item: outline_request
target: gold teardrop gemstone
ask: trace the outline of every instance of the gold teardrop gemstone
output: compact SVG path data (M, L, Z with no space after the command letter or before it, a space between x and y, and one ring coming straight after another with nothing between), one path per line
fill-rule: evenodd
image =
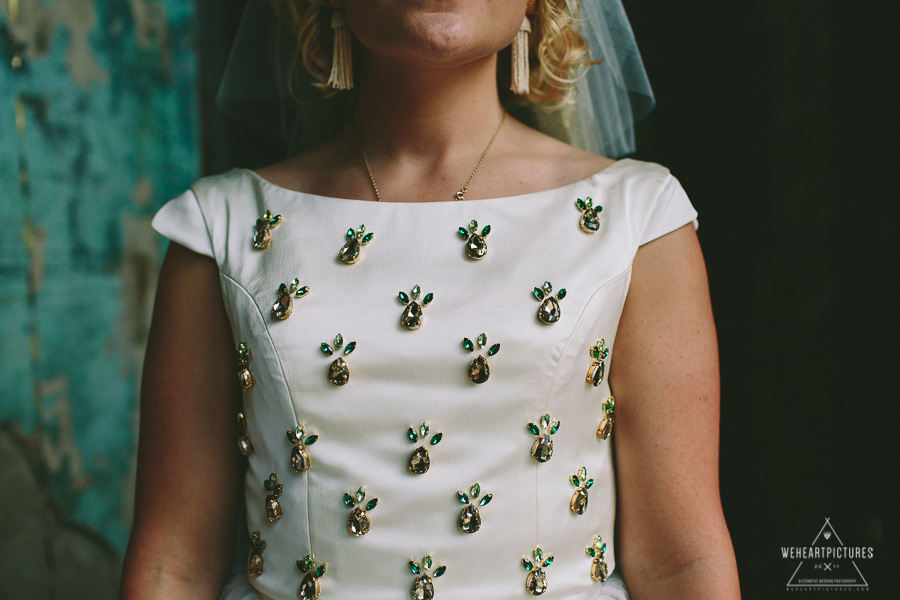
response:
M268 247L271 239L270 229L261 224L262 225L257 225L253 239L253 246L257 249L264 249Z
M338 259L347 264L352 264L356 262L360 254L360 242L356 237L352 237L346 242L339 252Z
M573 495L570 502L570 508L572 512L578 515L582 515L585 513L588 503L588 492L583 488L578 488Z
M295 472L302 473L309 469L311 465L311 457L301 444L293 447L291 454L291 467Z
M274 522L278 520L282 517L282 508L276 496L272 495L268 495L266 498L266 516L270 522Z
M602 555L594 558L591 569L591 578L595 581L605 582L608 576L608 567L604 557Z
M240 384L243 390L248 390L253 387L254 383L253 377L251 372L248 368L244 368L239 371L239 378Z
M430 458L427 450L424 446L420 446L411 453L409 458L407 467L410 472L414 474L424 474L430 469Z
M350 533L356 536L362 536L369 532L370 526L370 520L365 510L364 506L357 506L351 512L348 521L348 529Z
M475 260L480 260L486 255L487 249L486 241L484 239L481 235L473 233L468 239L465 246L465 251L468 258Z
M293 303L291 295L286 291L283 293L279 294L276 302L272 308L272 312L275 317L281 320L287 319L291 315L293 308Z
M537 316L540 321L545 324L552 324L558 321L561 316L561 311L560 306L557 300L554 296L547 296L540 305Z
M603 439L607 439L611 435L613 427L614 421L613 417L607 416L601 421L597 431L597 436Z
M459 530L465 533L475 533L480 529L481 523L480 513L477 507L472 504L468 504L461 512L457 523Z
M483 355L479 355L471 361L467 371L468 379L474 383L479 384L486 382L489 379L490 371L487 361Z
M319 597L320 591L320 585L318 579L313 572L307 572L304 576L298 592L298 596L300 600L315 600Z
M585 379L594 386L598 386L602 383L605 373L605 362L601 360L600 361L596 361L590 366Z
M414 600L433 600L434 596L434 587L432 579L428 574L423 573L416 578L411 591L411 598Z
M253 448L252 444L249 439L246 435L240 435L238 438L238 446L240 453L244 456L249 456L253 452Z
M339 357L331 363L328 372L328 379L334 386L342 386L349 382L349 369L346 362L343 358Z
M547 462L552 457L553 449L553 442L550 435L545 434L538 437L535 441L531 450L532 457L539 462Z
M263 558L262 553L252 552L249 559L248 568L249 575L256 577L262 575L264 568Z
M405 308L401 317L401 324L406 328L412 330L419 328L421 325L422 310L420 306L416 301L412 301Z
M600 220L597 211L593 208L588 208L583 213L580 220L580 228L587 233L594 233L600 228Z
M546 592L547 588L547 578L545 573L542 568L538 567L529 572L526 581L526 589L531 595L538 596Z

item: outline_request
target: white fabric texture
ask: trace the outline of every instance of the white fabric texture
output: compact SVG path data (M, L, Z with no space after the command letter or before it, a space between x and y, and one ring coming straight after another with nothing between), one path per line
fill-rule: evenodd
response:
M310 553L329 566L320 580L323 598L383 600L407 595L415 579L407 564L429 553L447 572L433 583L439 600L528 597L522 560L538 546L556 558L546 569L549 599L627 598L618 576L602 584L592 581L585 549L599 533L607 543L606 560L614 576L615 482L610 440L595 436L609 392L606 380L597 388L584 381L591 362L587 350L601 338L611 350L605 365L613 366L617 326L627 292L634 255L640 245L693 221L697 215L677 180L659 165L624 159L589 178L556 189L510 197L458 202L388 203L330 198L280 188L243 169L203 179L160 211L152 224L161 234L217 261L234 338L251 348L254 387L244 393L244 411L255 452L249 457L245 494L249 531L258 531L265 542L264 573L247 581L246 568L229 584L225 598L295 599L303 575L294 563ZM481 508L482 530L463 534L455 526L462 508L456 491L467 491L476 481L494 500ZM348 509L341 499L361 486L379 503L370 513L372 531L358 538L347 532ZM333 387L325 377L333 357L320 352L320 342L331 343L337 333L359 345L346 359L351 373L348 385ZM431 469L414 476L405 467L416 446L406 437L407 429L425 422L444 438L429 449ZM417 331L401 328L398 292L410 293L415 284L435 295ZM540 464L530 456L535 437L527 428L547 412L560 423L551 460ZM568 293L560 302L562 318L552 326L539 323L533 289L548 280ZM299 423L320 439L307 447L313 466L302 474L289 467L292 446L284 433ZM466 258L458 230L474 219L490 227L487 256L479 262ZM311 289L307 297L294 300L294 313L282 322L270 314L278 286L296 277ZM336 257L348 228L362 225L375 234L355 265L342 264ZM575 490L568 478L584 465L594 482L585 514L575 515L568 505ZM266 519L264 481L273 471L285 488L280 500L284 516L273 524ZM252 248L253 225L267 209L282 216L267 250ZM491 372L488 382L476 386L465 377L469 362L496 342L502 349L488 360ZM602 208L598 233L582 232L575 199L589 197ZM469 354L460 344L485 332L488 346Z

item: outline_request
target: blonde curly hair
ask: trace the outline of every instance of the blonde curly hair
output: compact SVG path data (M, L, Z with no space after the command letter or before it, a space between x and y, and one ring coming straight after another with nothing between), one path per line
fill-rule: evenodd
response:
M532 32L529 42L530 78L530 94L516 97L506 92L510 77L509 52L504 50L498 63L498 79L504 101L520 100L561 106L573 102L574 87L586 67L592 64L587 43L578 30L578 16L581 0L538 0L532 15ZM332 7L322 0L270 0L276 15L289 28L296 40L289 79L293 79L293 70L299 61L311 82L320 89L333 92L327 84L331 68L333 34L330 25Z

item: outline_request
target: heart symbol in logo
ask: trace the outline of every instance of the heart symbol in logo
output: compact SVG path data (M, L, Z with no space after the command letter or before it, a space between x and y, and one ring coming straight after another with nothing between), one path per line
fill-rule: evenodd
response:
M823 534L826 540L830 539L831 535L831 532L829 531L827 531Z

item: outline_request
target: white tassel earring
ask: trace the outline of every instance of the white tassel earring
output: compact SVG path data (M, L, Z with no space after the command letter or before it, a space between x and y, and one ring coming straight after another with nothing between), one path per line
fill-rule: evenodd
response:
M524 16L523 21L512 45L512 73L510 89L516 94L521 95L529 93L530 89L529 78L530 80L529 53L529 34L532 28L528 16Z
M352 36L344 9L335 9L331 17L331 27L334 35L332 69L327 83L334 89L343 90L353 89L352 40Z

